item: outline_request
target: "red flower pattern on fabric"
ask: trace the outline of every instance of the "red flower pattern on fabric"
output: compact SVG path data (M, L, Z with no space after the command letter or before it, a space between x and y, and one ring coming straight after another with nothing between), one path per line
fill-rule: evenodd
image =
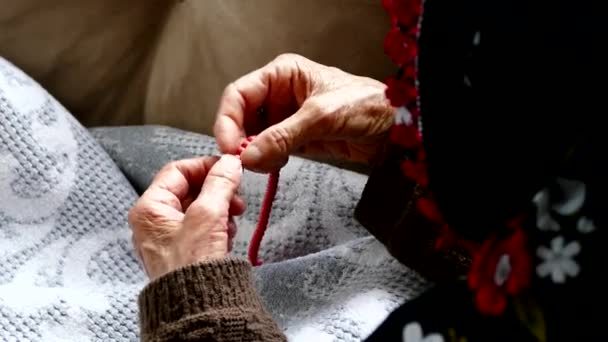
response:
M424 188L428 187L428 178L427 173L426 164L421 162L414 162L410 160L405 160L401 165L401 169L403 173L406 177L415 181ZM436 223L437 217L427 217ZM422 198L417 201L424 200L429 201L430 200Z
M418 101L418 90L416 84L416 59L418 52L417 44L418 32L418 24L422 10L422 2L418 0L383 0L383 6L389 12L393 26L387 34L384 44L384 51L394 63L401 67L399 76L386 79L387 88L386 95L393 107L406 107L411 116L409 122L399 122L391 128L389 138L391 142L407 150L417 157L413 160L409 159L404 161L400 166L404 176L417 182L425 191L425 197L418 199L416 205L419 212L433 223L439 225L444 230L448 229L446 224L436 205L432 200L433 196L428 187L428 176L424 148L422 144L422 136L418 127L419 112ZM447 243L436 243L438 247L447 246Z
M394 63L401 66L410 61L417 55L417 47L415 39L406 35L397 27L393 27L386 36L384 43L384 51L391 59Z
M385 82L387 84L386 95L390 102L393 107L400 107L405 105L409 103L417 98L417 91L413 82L407 82L397 78L393 76L388 78Z
M394 25L400 25L406 27L410 27L417 26L418 21L421 14L421 1L413 0L383 0L382 3L384 8L388 11L390 15L391 21Z
M457 235L451 230L447 224L441 228L440 232L441 232L435 243L435 248L438 250L455 246L459 244L459 240ZM468 245L465 247L469 247Z
M432 221L438 223L443 223L443 217L440 211L434 202L426 198L421 198L416 201L416 209L423 215Z
M516 296L529 285L532 268L532 260L527 250L527 236L521 228L516 228L506 239L494 238L485 241L474 260L468 278L468 285L475 293L475 303L479 311L484 314L496 316L502 314L506 308L508 297Z
M409 114L405 120L402 113L390 131L390 141L406 150L406 154L415 158L405 160L400 166L404 176L417 182L423 189L423 197L417 199L416 206L419 213L440 229L440 235L435 244L435 248L448 248L457 245L463 247L475 255L468 279L468 285L475 294L475 304L481 313L494 316L502 314L507 306L508 298L515 296L528 287L532 268L532 259L527 248L527 238L521 227L523 221L521 217L517 217L506 224L509 234L505 239L494 238L486 240L480 249L476 242L460 239L448 225L436 203L432 192L428 187L428 177L425 151L422 141L422 135L418 128L419 112L416 61L418 50L417 45L419 20L422 13L422 2L418 0L382 0L383 5L390 15L392 27L388 33L384 42L384 51L394 63L400 66L399 76L386 79L386 95L393 107L406 107Z
M409 82L412 84L415 84L416 78L416 69L413 64L414 60L410 60L406 66L402 68L400 78L401 80ZM417 53L418 52L417 47L416 48L415 52ZM415 37L415 34L412 36Z
M389 139L393 142L404 148L408 149L412 149L417 147L420 145L421 139L418 131L414 125L396 124L391 127L389 134Z

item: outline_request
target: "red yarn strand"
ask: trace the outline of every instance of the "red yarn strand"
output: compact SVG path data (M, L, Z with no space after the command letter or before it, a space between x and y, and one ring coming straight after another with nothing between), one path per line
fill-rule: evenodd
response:
M253 266L258 266L262 265L262 261L258 257L260 246L267 228L274 200L278 189L279 175L279 171L276 171L269 174L267 188L261 207L257 225L252 236L248 252L248 256L250 261ZM249 144L256 136L251 136L242 142L238 150L238 155L239 157Z
M253 266L260 266L263 262L257 258L261 242L267 228L273 204L278 189L279 175L279 171L274 172L270 173L266 193L261 208L257 225L251 240L248 253L249 259Z

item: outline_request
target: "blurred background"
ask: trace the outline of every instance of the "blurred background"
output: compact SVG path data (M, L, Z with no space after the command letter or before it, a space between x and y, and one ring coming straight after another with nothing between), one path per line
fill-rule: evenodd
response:
M382 52L382 44L389 22L378 0L66 0L0 0L0 54L24 70L37 80L86 126L102 126L160 124L211 135L216 107L224 87L233 80L265 64L281 53L294 52L325 64L332 65L353 73L372 77L382 80L394 72L394 67Z

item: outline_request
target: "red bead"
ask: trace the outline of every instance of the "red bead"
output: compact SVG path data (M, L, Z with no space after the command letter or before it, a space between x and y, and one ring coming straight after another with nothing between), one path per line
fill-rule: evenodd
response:
M414 63L409 63L411 64L406 64L403 68L402 72L401 79L408 81L415 82L416 78L416 69Z
M397 145L407 149L413 149L419 146L421 141L419 133L415 125L396 124L392 126L389 133L389 138L391 142Z
M383 0L382 4L384 8L388 10L392 22L396 24L397 23L401 25L406 27L410 27L417 26L419 17L422 9L421 0Z
M396 107L400 107L407 104L417 101L417 91L414 83L412 82L401 80L395 77L391 77L386 80L387 87L386 92L387 99L388 98L392 106Z
M403 65L416 57L418 52L415 38L409 37L402 33L398 27L393 27L387 34L384 43L384 52L396 65Z

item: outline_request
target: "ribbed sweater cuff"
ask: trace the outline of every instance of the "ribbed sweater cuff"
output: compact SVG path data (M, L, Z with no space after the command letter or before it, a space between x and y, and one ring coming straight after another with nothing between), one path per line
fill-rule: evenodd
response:
M251 266L247 261L237 258L230 257L221 259L204 262L184 267L163 276L146 286L139 296L140 320L143 335L152 332L163 325L168 324L193 315L226 308L258 308L262 307L253 285Z

